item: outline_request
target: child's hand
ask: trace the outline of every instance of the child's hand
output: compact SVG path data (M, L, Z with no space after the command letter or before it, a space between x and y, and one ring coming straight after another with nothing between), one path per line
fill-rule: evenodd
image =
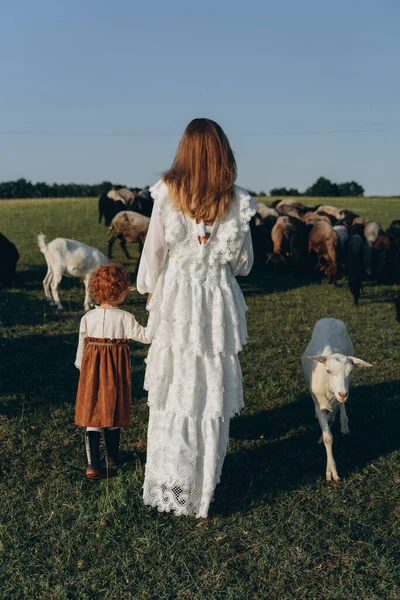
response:
M149 305L153 295L151 292L148 296L146 303L146 307L147 309Z

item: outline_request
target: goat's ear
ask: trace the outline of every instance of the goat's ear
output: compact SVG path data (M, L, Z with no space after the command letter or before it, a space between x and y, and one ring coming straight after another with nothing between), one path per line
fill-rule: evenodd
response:
M373 365L368 363L361 359L350 356L347 357L352 361L352 363L355 365L363 367L373 367Z
M324 364L325 364L328 358L327 356L320 355L318 356L308 356L307 358L316 362L318 362Z

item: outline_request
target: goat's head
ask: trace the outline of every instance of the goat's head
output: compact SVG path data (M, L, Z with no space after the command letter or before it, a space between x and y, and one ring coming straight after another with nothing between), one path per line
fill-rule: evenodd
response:
M270 252L266 254L267 258L266 263L267 265L270 261L275 266L276 266L283 262L284 263L286 262L285 258L279 253L274 252Z
M349 389L354 370L354 366L368 367L372 367L372 365L358 358L337 353L327 356L322 355L316 356L308 356L309 359L322 364L325 368L326 374L328 378L329 388L339 402L344 403L348 399L349 393Z
M335 263L331 261L327 261L325 268L325 273L328 280L328 283L336 283L337 267Z

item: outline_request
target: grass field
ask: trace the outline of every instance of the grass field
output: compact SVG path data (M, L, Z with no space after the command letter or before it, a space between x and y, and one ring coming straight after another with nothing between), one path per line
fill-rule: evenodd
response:
M47 268L34 238L41 230L50 240L57 236L73 237L106 251L108 230L97 222L96 199L61 199L53 200L0 201L0 230L16 244L20 253L17 288L0 292L0 361L1 511L0 545L2 558L0 598L9 599L188 599L192 600L291 599L400 599L400 465L399 444L400 402L400 327L395 321L393 303L396 287L366 284L358 309L354 307L344 279L336 285L258 270L240 281L248 303L249 346L241 353L245 391L245 410L232 421L230 447L209 520L178 518L142 506L141 493L145 460L147 407L143 386L145 348L136 344L133 349L133 426L122 433L123 445L135 451L135 460L110 481L90 482L84 478L83 431L74 425L74 403L78 373L73 365L84 292L79 282L64 279L59 296L66 309L59 313L45 302L41 283ZM317 319L331 315L346 321L358 357L374 364L374 368L357 371L348 406L351 436L342 439L337 423L333 428L335 457L341 481L337 484L325 483L325 447L316 444L320 433L302 377L300 359ZM324 199L380 221L384 227L400 215L400 199ZM133 292L124 306L145 322L144 298ZM123 260L120 248L115 244L114 259ZM132 274L136 264L124 262Z

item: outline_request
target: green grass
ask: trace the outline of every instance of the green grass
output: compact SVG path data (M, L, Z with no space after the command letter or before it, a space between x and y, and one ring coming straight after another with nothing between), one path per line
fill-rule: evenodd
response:
M366 285L358 309L353 306L344 279L336 287L306 279L260 271L241 281L248 303L249 345L241 354L245 392L245 410L232 422L230 448L208 520L172 517L143 506L141 496L145 460L147 407L143 389L145 347L133 346L133 426L123 431L123 446L135 450L135 460L112 480L101 482L85 481L82 430L74 425L74 403L78 374L73 365L84 290L76 280L64 280L59 294L66 310L57 312L45 302L41 284L46 271L43 257L36 245L35 234L42 230L50 241L55 236L73 237L106 251L107 229L97 223L96 202L93 198L0 202L1 231L17 244L21 257L18 268L18 286L0 294L1 337L0 382L1 489L1 598L56 599L265 599L400 599L399 561L400 497L399 425L400 421L400 328L395 321L392 300L397 292L395 286ZM334 452L341 481L338 485L325 483L325 450L317 442L320 433L303 380L299 361L317 319L331 315L346 321L358 356L374 364L374 368L357 371L348 406L351 435L344 440L334 425ZM400 216L400 200L348 199L345 205L386 225ZM124 306L145 322L144 298L133 292ZM122 260L120 248L115 244L115 259ZM133 274L135 262L125 263Z

